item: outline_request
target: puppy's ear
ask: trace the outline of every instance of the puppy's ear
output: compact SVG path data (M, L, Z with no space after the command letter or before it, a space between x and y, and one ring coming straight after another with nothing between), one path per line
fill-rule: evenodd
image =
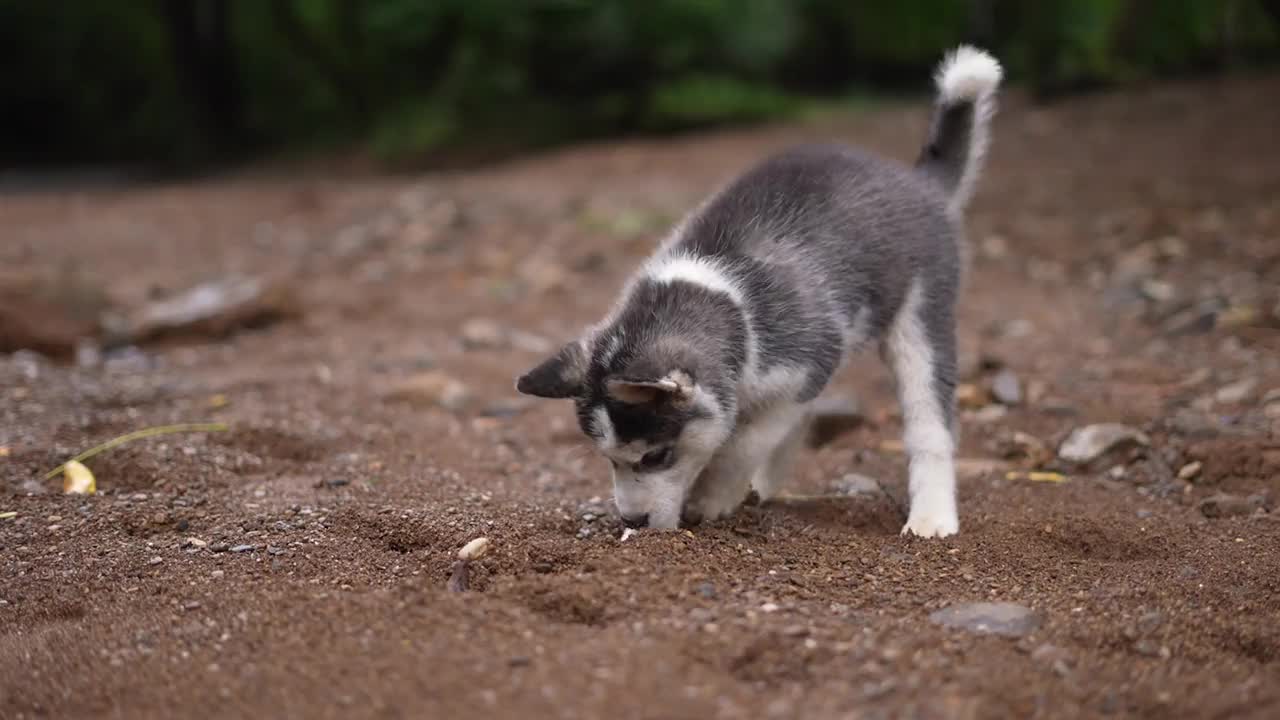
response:
M586 349L580 341L575 341L566 345L556 354L519 377L516 383L516 390L522 394L545 398L558 399L576 397L582 393L588 364Z
M609 379L606 383L607 393L615 400L629 404L642 404L662 401L687 402L693 397L695 384L689 374L679 370L674 370L659 376L652 376L648 373L638 374L629 371L618 377Z

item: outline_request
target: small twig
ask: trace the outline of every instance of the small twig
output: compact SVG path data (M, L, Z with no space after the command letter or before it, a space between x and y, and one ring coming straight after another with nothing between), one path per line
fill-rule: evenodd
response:
M453 566L452 573L446 585L448 591L456 593L466 592L470 587L470 560L456 560Z
M180 424L147 428L120 436L83 452L58 466L44 475L45 480L50 479L60 472L71 462L81 462L105 451L138 439L166 434L186 432L211 432L224 431L228 429L228 425L224 423L194 423L192 424Z

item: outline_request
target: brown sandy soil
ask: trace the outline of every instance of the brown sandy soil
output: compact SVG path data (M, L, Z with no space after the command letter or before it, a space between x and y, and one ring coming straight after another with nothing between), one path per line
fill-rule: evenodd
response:
M1001 364L1020 378L1025 402L1005 411L969 408L964 422L961 535L941 542L900 538L904 465L894 446L901 428L887 375L873 357L853 365L831 391L858 396L868 422L803 458L788 492L816 496L848 472L878 478L886 492L750 506L725 523L619 541L605 465L578 440L568 404L517 401L512 378L599 313L666 224L760 154L801 138L836 137L911 158L928 114L923 104L790 127L580 148L486 170L391 180L243 177L187 186L18 195L0 201L4 275L101 289L122 307L235 271L289 277L302 294L303 317L225 338L150 345L83 368L24 353L0 357L0 511L18 513L0 522L0 718L347 717L638 718L839 717L1280 717L1280 401L1263 401L1280 383L1280 140L1280 76L1156 88L1035 109L1011 94L997 123L992 163L970 217L974 264L961 317L965 379L982 394ZM1083 468L1043 461L1068 476L1061 484L1008 478L1002 465L1018 431L1055 448L1073 428L1096 422L1131 423L1152 440ZM68 497L40 475L80 450L142 426L224 420L230 432L146 439L92 459L99 494ZM939 627L928 616L954 602L1006 601L1030 607L1043 622L1019 639ZM464 595L445 591L454 552L478 535L493 540ZM426 372L464 384L443 402L400 386ZM1207 513L1199 501L1220 492L1240 498L1240 513Z

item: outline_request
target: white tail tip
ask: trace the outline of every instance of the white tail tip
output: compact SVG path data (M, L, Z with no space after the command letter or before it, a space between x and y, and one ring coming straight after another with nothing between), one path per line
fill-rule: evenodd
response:
M943 103L970 101L974 102L993 93L1001 81L1003 72L1000 63L992 56L983 50L963 44L948 54L938 67L935 77L936 84Z

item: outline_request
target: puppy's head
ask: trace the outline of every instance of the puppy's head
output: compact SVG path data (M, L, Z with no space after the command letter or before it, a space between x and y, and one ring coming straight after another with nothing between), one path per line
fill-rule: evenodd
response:
M571 399L575 404L580 427L612 465L615 501L625 524L632 527L677 528L685 501L695 479L729 433L730 423L724 404L706 381L715 371L712 361L687 345L657 342L628 347L607 335L601 338L573 342L517 379L517 390L524 394L547 398Z

